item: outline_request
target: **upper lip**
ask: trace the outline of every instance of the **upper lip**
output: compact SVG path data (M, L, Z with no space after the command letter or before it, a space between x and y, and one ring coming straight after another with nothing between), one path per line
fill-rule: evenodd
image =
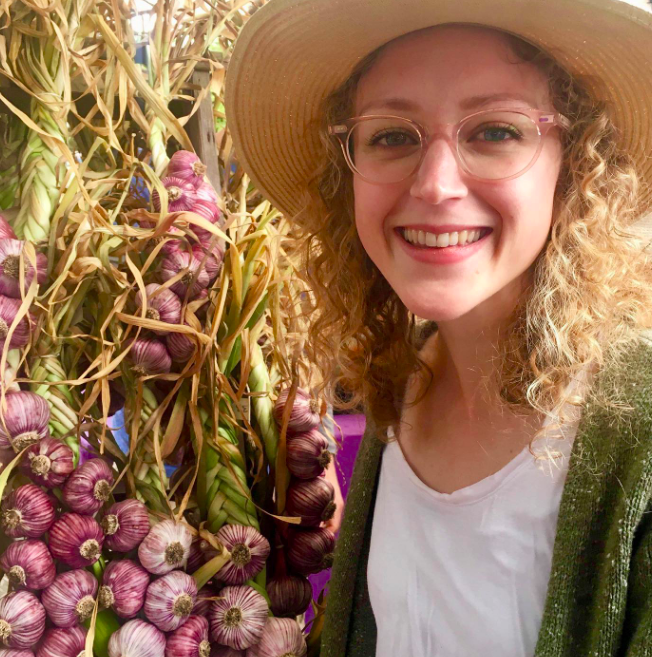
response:
M398 226L396 230L418 230L435 234L437 235L447 233L477 230L484 229L493 230L487 226L473 226L448 224L435 226L426 224L408 224L410 225Z

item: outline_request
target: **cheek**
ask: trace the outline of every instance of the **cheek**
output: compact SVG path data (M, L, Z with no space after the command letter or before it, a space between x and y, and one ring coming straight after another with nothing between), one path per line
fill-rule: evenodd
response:
M364 247L371 259L378 264L377 259L386 248L386 241L385 230L387 217L395 206L398 197L389 186L373 185L354 178L354 214L357 232Z

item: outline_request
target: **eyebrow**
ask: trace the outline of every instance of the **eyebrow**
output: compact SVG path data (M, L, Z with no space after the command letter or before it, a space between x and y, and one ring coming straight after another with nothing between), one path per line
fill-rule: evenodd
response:
M459 107L464 110L468 110L480 108L496 102L507 101L517 101L525 103L530 107L534 106L531 100L519 93L496 93L471 96L463 100L459 103ZM415 111L419 109L419 105L407 99L398 97L392 97L373 101L367 104L360 110L360 114L363 114L371 108L388 109L402 111Z

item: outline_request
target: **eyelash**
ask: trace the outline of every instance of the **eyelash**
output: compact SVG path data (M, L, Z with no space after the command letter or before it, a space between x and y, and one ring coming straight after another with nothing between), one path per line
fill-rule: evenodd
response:
M493 125L481 126L478 128L475 134L489 130L503 130L511 135L514 139L518 140L522 139L522 135L514 126L494 124ZM411 134L403 132L399 130L386 129L371 136L366 145L371 146L376 145L383 137L394 134L401 134L411 138Z

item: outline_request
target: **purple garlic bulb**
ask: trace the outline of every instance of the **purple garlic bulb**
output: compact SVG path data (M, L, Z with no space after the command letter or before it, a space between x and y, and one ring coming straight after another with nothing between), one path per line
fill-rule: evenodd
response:
M13 542L7 548L0 561L1 568L8 576L9 580L14 588L26 588L34 590L40 590L47 587L54 581L56 574L55 564L45 542L28 538L27 540Z
M168 636L166 650L166 657L210 657L209 624L205 617L192 615L187 620L184 624L174 631Z
M268 619L268 606L264 597L249 586L228 586L221 590L218 600L212 603L209 617L211 632L211 638L216 642L238 650L248 648L259 641Z
M104 538L102 531L98 523L92 517L70 513L66 513L54 522L49 533L49 547L53 557L74 568L81 568L91 565L97 561L101 554Z
M42 592L41 601L47 612L50 619L56 626L64 628L73 627L89 619L93 612L95 605L95 599L98 589L98 583L95 577L86 570L79 569L60 573L51 585Z
M6 405L6 410L0 410L0 448L13 448L16 453L29 446L38 442L49 435L48 423L50 418L50 412L48 402L38 394L27 391L8 392L5 397Z
M84 515L94 515L110 497L114 481L111 469L103 459L93 458L76 469L68 478L63 489L63 497L65 502L74 512Z
M47 630L37 650L36 657L83 657L84 653L87 630L83 627L76 626L68 628L56 628Z
M119 617L126 618L132 618L139 612L143 605L147 589L150 583L150 575L141 566L130 560L125 559L118 561L112 561L106 566L102 580L102 585L99 590L98 596L100 608L112 608Z
M166 636L154 626L139 619L129 621L111 636L108 646L109 657L165 657Z
M4 646L13 649L23 650L28 649L38 642L44 632L46 615L45 609L33 593L25 591L18 591L4 596L0 600L0 640Z
M51 526L55 518L55 510L53 502L48 495L35 485L31 484L26 484L12 491L2 503L2 526L6 535L12 538L40 538Z
M144 611L147 618L162 631L169 632L174 630L183 625L192 612L197 594L197 589L194 579L189 575L179 570L175 570L152 582L147 589L144 607Z
M29 447L23 456L21 467L24 473L31 478L34 483L50 489L60 487L74 470L73 452L64 442L50 437L46 437L36 444Z
M216 538L231 552L231 559L220 570L217 574L217 578L229 584L234 585L242 584L261 572L270 553L270 544L262 534L252 527L240 525L225 525L218 531Z
M138 549L138 555L141 563L150 573L160 575L165 574L175 569L184 567L188 558L192 537L187 527L181 523L177 523L172 520L165 520L156 524L141 543Z
M112 505L102 520L101 525L106 536L104 545L113 550L119 552L127 552L137 547L147 535L150 530L149 516L145 505L138 500L128 499Z

